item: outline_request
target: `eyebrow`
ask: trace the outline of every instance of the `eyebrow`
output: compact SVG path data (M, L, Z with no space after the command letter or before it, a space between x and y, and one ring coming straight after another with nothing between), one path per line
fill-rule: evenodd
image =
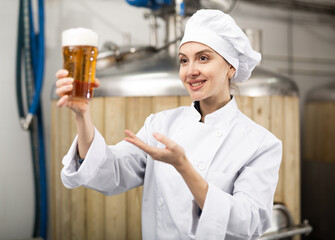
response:
M199 55L205 53L213 53L215 52L209 49L205 49L200 51L199 51L195 53L195 55ZM186 54L179 52L178 56L182 55L185 56L186 56Z

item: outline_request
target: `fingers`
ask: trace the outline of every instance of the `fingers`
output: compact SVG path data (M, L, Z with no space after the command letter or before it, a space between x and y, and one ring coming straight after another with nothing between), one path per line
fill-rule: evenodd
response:
M163 143L166 147L167 148L159 148L152 146L149 145L140 140L135 134L128 130L125 131L127 137L124 139L138 147L144 151L152 157L152 159L156 160L170 164L175 167L181 166L187 159L184 152L182 148L181 148L174 142L165 136L161 134L157 133L153 133L153 135L159 142Z
M94 82L95 86L93 87L98 88L100 85L100 80L96 78Z
M151 149L150 150L150 146L146 144L137 137L134 133L129 130L125 130L125 132L128 137L125 138L125 140L135 145L143 150L148 153L149 153Z
M64 84L74 83L73 82L73 78L68 77L69 73L69 71L65 69L61 69L57 71L56 74L55 74L58 79L56 82L56 86L58 87ZM100 80L96 78L94 81L95 88L99 87L100 85Z
M73 82L74 82L73 78L68 77L69 72L67 70L63 69L56 71L56 76L58 79L55 84L56 86L56 94L60 97L62 97L72 91L73 87ZM62 107L64 104L64 102L62 102L66 100L63 100L59 103Z
M68 76L69 72L65 69L61 69L56 72L56 76L58 79L63 78Z
M153 147L146 144L137 137L134 133L129 130L125 130L125 132L128 137L125 138L125 140L131 143L132 143L140 148L150 154L154 153L156 148ZM165 136L161 134L157 133L153 133L153 135L159 142L163 143L166 147L166 148L173 149L176 145L177 144Z
M61 97L57 102L57 106L60 107L67 106L68 102L68 95L65 95Z
M177 144L165 136L159 133L155 133L157 132L153 133L153 135L155 138L155 139L164 144L167 148L171 149L175 147L176 145Z
M152 146L150 146L138 138L135 134L128 130L125 130L125 132L128 137L125 138L125 140L133 144L141 149L147 153L154 159L159 159L160 157L160 151L163 150Z
M73 84L74 80L73 78L65 77L63 78L61 78L56 81L56 87L60 87L64 85L66 85Z
M73 79L71 78L63 78L65 79L61 79L57 81L56 82L56 87L57 87L55 91L57 95L61 97L65 95L71 91L72 91L73 87L73 83L72 85Z

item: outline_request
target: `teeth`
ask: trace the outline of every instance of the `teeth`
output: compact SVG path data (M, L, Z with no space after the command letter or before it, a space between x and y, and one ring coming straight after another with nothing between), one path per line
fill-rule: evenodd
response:
M195 87L200 85L204 82L199 82L195 83L191 83L191 86Z

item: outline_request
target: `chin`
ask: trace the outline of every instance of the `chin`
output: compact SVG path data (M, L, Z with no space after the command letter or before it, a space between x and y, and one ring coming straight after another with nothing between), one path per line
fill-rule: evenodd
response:
M197 95L199 94L190 94L190 98L191 97L193 101L200 101L204 99L204 97L202 96Z

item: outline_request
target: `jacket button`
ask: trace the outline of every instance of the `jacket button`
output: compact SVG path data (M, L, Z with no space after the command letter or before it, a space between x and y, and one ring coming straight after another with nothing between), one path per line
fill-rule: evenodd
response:
M158 200L158 205L161 206L162 206L164 201L162 197L159 197Z
M198 166L199 170L204 170L206 168L205 164L201 163L199 163Z
M219 137L221 137L223 135L221 130L219 128L216 132L216 136Z

